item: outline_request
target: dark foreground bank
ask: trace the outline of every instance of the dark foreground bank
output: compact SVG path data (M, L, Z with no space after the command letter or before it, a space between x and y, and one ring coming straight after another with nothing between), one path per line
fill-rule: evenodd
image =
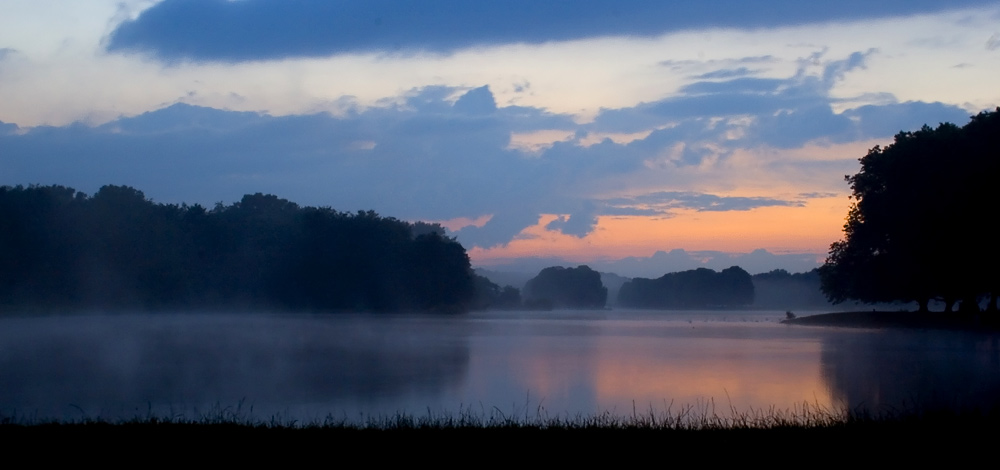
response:
M437 456L442 452L488 451L490 455L514 457L530 450L547 449L547 456L537 455L535 459L580 460L612 455L628 460L632 454L653 452L663 457L677 453L688 455L695 449L714 461L730 459L784 461L790 457L812 455L811 459L838 460L863 447L884 448L905 443L905 449L897 448L893 460L906 460L928 454L947 454L963 458L992 449L1000 412L976 410L965 412L887 412L877 415L806 410L793 413L771 410L742 414L732 418L675 416L641 416L618 418L607 415L588 418L525 420L495 416L485 420L469 416L428 418L392 417L361 425L337 423L310 424L242 421L236 419L168 420L153 418L116 422L107 421L23 423L0 418L0 438L9 446L28 441L71 446L94 442L113 443L119 447L155 449L181 442L189 450L208 447L221 451L223 443L238 443L244 457L294 447L311 452L354 453L375 445L382 450L418 448ZM410 458L414 455L387 453L378 458Z
M784 320L780 323L793 325L824 326L860 328L905 328L1000 331L1000 315L993 313L966 314L962 313L887 311L871 311L839 312L805 316Z
M746 465L755 462L766 463L769 468L799 468L819 462L829 465L848 465L863 461L870 464L914 464L943 458L953 465L972 464L994 456L997 418L952 417L860 422L813 426L793 425L759 429L753 428L663 429L639 427L510 426L484 427L405 427L390 429L365 429L334 427L291 427L262 425L169 423L73 424L30 426L0 425L0 437L8 450L46 447L46 462L65 460L71 464L96 458L102 461L154 461L168 466L189 465L194 460L204 465L259 465L274 462L283 465L325 463L331 466L375 463L410 466L420 462L446 467L494 461L502 468L522 468L526 462L536 466L619 468L623 465L652 466Z

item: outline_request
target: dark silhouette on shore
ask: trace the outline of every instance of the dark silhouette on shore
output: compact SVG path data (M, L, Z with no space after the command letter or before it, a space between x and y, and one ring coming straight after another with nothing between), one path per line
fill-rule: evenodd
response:
M512 286L507 285L502 288L497 284L493 282L485 276L474 274L475 282L475 297L473 305L473 310L487 310L491 309L500 310L515 310L522 307L522 303L520 290Z
M525 307L530 309L573 308L585 309L598 308L604 308L607 298L607 289L603 286L600 274L587 266L579 266L575 268L568 268L556 266L543 269L538 275L527 282L523 294Z
M141 191L125 186L103 186L93 197L62 186L0 187L0 308L39 310L72 309L268 309L310 311L462 311L472 306L475 287L469 259L461 244L444 235L444 229L434 224L404 222L368 211L346 213L323 207L303 207L272 195L252 194L229 206L218 204L211 211L199 205L153 204Z
M718 272L705 268L666 274L658 279L635 278L624 284L619 292L618 305L633 308L661 309L724 308L745 307L754 302L754 285L751 276L740 267L734 266Z
M927 126L916 132L899 132L890 146L873 148L860 160L861 169L856 175L844 177L851 184L853 202L844 227L845 238L832 244L826 263L820 268L823 292L834 303L853 300L869 303L901 301L918 303L918 310L925 313L931 300L942 300L948 313L961 301L961 311L978 312L980 298L989 296L988 311L996 311L1000 284L1000 255L990 223L1000 201L995 185L1000 178L1000 107L994 112L981 112L962 128L946 122L933 129Z

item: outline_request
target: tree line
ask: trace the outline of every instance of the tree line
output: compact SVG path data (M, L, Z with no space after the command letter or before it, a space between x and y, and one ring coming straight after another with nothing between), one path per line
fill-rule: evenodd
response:
M657 279L634 278L624 282L618 293L617 305L621 307L647 309L681 309L742 308L754 304L756 279L736 265L719 272L704 268L679 272L668 273ZM490 293L481 303L485 308L542 310L557 309L600 309L605 307L608 301L608 289L603 283L601 274L585 265L572 268L557 266L545 268L524 285L523 294L516 288L508 286L502 289L482 276L477 276L486 287L477 288L477 292ZM818 292L818 276L792 275L778 269L770 273L759 275L767 278L776 288L783 288L804 276L806 280L802 289L806 290L811 286ZM811 285L809 279L816 279L815 283Z
M238 202L209 209L199 205L156 204L140 191L126 186L105 186L92 196L61 186L0 187L0 307L47 309L185 309L198 308L281 309L327 311L453 311L471 308L476 292L467 251L438 225L406 222L365 211L346 213L323 207L303 207L273 195L247 194Z

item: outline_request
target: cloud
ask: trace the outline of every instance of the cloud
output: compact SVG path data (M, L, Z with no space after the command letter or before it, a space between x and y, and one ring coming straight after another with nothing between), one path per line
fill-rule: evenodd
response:
M827 88L832 87L835 82L841 79L849 72L858 69L863 69L868 58L878 51L873 48L863 52L853 52L847 59L830 62L824 67L823 78L823 83Z
M983 0L954 0L945 4L932 0L877 2L858 0L831 0L805 3L792 0L771 0L767 5L737 0L707 0L699 2L663 2L648 0L592 0L577 2L526 0L495 2L468 0L421 2L406 0L347 0L336 2L301 0L164 0L139 13L138 17L119 23L106 40L108 51L142 51L166 61L188 60L229 62L280 59L290 57L317 57L346 53L428 51L445 53L472 46L519 43L535 44L604 36L653 36L673 31L710 27L764 28L785 25L914 14L990 3Z
M722 69L697 75L695 78L704 80L707 79L716 79L727 78L742 77L752 75L758 71L749 69L745 67L740 67L733 69Z
M826 198L837 197L841 195L837 193L827 192L809 192L807 193L801 193L797 196L800 198L807 199Z
M9 123L5 123L0 120L0 135L5 135L14 134L19 131L19 127L15 124Z
M844 116L863 125L857 125L858 137L863 138L891 136L903 131L914 131L919 129L925 124L935 127L942 122L950 122L962 126L969 120L970 113L959 107L938 102L927 103L925 102L911 101L902 103L895 103L883 105L867 105L845 111Z
M488 115L497 111L497 106L493 95L487 86L477 88L473 89L462 95L455 103L453 107L457 112L472 115Z
M1000 46L1000 33L992 34L985 44L985 50L992 51L997 50Z
M693 95L726 93L733 94L772 94L777 92L779 88L788 81L781 79L745 78L737 78L719 82L711 81L701 81L682 87L680 91L683 94Z
M797 76L779 79L741 78L718 81L698 81L682 87L676 95L658 101L640 104L631 108L603 110L595 119L592 130L612 132L635 132L691 118L756 115L769 115L785 109L798 109L805 106L830 105L826 89L818 85L818 78L810 76Z
M621 208L637 208L654 211L663 214L669 214L671 210L680 209L693 209L699 211L746 211L761 207L781 206L804 207L803 201L785 200L763 197L728 197L696 192L677 192L661 191L628 198L615 198L602 201L612 207Z
M853 52L843 59L824 59L825 50L818 51L803 61L820 67L820 74L809 74L801 67L794 75L783 78L731 77L725 68L718 74L708 73L714 79L699 79L680 88L677 93L661 100L618 109L602 109L587 129L593 132L634 132L657 129L635 146L654 145L662 148L672 142L686 142L675 161L684 164L698 164L707 156L719 154L694 144L701 142L724 142L730 146L768 146L780 148L795 148L815 140L839 143L872 138L890 137L902 129L919 129L923 124L944 121L961 123L968 119L968 112L957 106L940 103L911 102L899 103L891 93L876 92L853 98L835 99L830 96L832 87L849 72L864 68L866 60L878 52L874 49ZM851 101L869 103L836 113L833 105L848 106ZM726 138L737 133L739 138Z
M597 217L598 214L594 203L590 201L582 201L580 208L568 216L562 214L557 218L546 225L546 229L559 231L564 234L581 238L592 232L598 222Z
M464 243L486 247L505 245L511 241L526 228L536 224L539 220L538 211L529 210L512 210L508 208L499 214L495 214L488 222L481 227L471 226L465 227L456 232L456 236Z
M836 113L820 72L783 78L727 77L700 79L664 100L601 112L592 123L576 123L572 116L526 106L498 106L490 87L431 86L413 89L366 108L351 108L338 117L325 113L277 116L254 112L234 112L180 103L95 127L79 124L25 128L0 123L0 184L61 184L91 193L106 184L131 184L159 202L211 204L237 200L245 193L269 192L305 205L318 205L348 211L373 209L383 214L409 220L489 219L485 224L461 228L455 233L467 247L505 245L546 214L558 215L546 228L579 238L592 232L600 216L672 216L677 210L742 211L771 206L802 206L809 195L777 197L760 191L763 183L746 178L818 180L817 174L844 175L842 161L731 161L734 155L765 155L748 149L792 149L810 142L850 142L873 137L888 138L902 129L912 130L944 120L964 124L969 113L949 104L916 102L871 104ZM523 151L512 145L511 135L551 132L569 137L540 150ZM590 141L588 135L625 130L641 133L626 142ZM849 57L837 71L861 66L861 61ZM798 187L791 194L812 190ZM751 196L725 196L737 192Z

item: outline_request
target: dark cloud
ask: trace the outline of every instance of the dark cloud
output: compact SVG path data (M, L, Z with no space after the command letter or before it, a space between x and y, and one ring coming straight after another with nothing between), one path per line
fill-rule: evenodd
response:
M830 102L825 90L815 77L796 77L784 79L739 78L721 81L702 81L693 83L682 88L677 95L655 102L643 103L631 108L602 110L591 126L595 130L614 132L636 132L653 128L680 120L705 117L746 116L770 115L782 110L819 106L829 106Z
M841 195L837 193L825 192L810 192L808 193L801 193L797 196L800 198L806 199L825 198L836 197Z
M143 51L164 60L237 61L326 56L341 53L376 51L387 52L420 50L447 52L474 45L518 43L538 43L602 36L649 36L671 31L703 27L731 27L752 28L858 18L901 15L988 4L988 0L955 0L945 3L934 0L895 0L876 2L860 0L817 1L771 0L767 5L737 0L705 0L698 2L667 2L648 0L604 0L560 1L510 0L498 3L473 0L430 1L392 0L346 0L337 2L313 0L165 0L142 12L136 19L120 23L107 40L108 51Z
M19 127L15 124L9 123L5 123L0 120L0 135L14 134L18 131Z
M601 215L622 217L631 216L654 216L658 218L669 218L671 215L655 209L646 209L622 206L606 206L601 209Z
M591 201L583 201L580 208L568 216L561 216L547 224L546 228L550 230L556 230L564 234L581 238L592 232L598 221L596 207Z
M602 201L612 207L626 208L635 207L667 213L675 209L693 209L699 211L745 211L761 207L778 206L784 206L801 207L805 204L801 201L792 201L761 197L727 197L695 192L655 192L629 198L615 198Z
M751 70L746 67L741 67L733 69L722 69L702 74L695 77L695 78L704 80L707 79L722 79L727 78L742 77L756 73L756 70Z
M859 137L867 138L892 136L902 131L914 131L919 129L925 124L935 127L942 122L949 122L963 125L970 119L970 113L959 107L938 102L929 103L913 101L909 102L881 105L868 105L845 111L844 115L858 123Z
M468 226L456 232L457 237L464 243L469 243L485 247L501 245L505 245L514 239L524 228L535 225L539 218L539 211L521 207L523 208L504 208L498 213L492 214L492 218L482 227Z
M493 94L486 85L469 91L460 97L455 103L453 107L457 112L472 115L488 115L497 111L497 106Z
M997 50L1000 46L1000 33L995 33L985 42L985 49L991 51Z
M863 69L868 58L878 51L875 49L870 49L864 52L854 52L845 59L831 62L824 67L823 80L824 84L829 88L837 81L843 78L846 73L859 68Z
M834 142L845 142L859 137L858 125L847 116L843 114L835 114L828 103L818 104L778 111L770 115L759 116L753 124L751 136L746 140L755 140L773 147L784 148L795 148L813 140L824 138Z
M743 94L748 93L774 94L781 86L786 84L788 80L782 79L744 78L737 78L721 82L705 81L697 82L683 87L678 91L683 94L702 94L735 93Z
M102 125L97 129L113 132L122 132L130 134L148 134L167 133L183 130L203 129L209 131L230 131L267 122L270 118L259 113L249 112L237 112L194 106L182 103L178 103L168 107L144 113L137 116L124 118Z

